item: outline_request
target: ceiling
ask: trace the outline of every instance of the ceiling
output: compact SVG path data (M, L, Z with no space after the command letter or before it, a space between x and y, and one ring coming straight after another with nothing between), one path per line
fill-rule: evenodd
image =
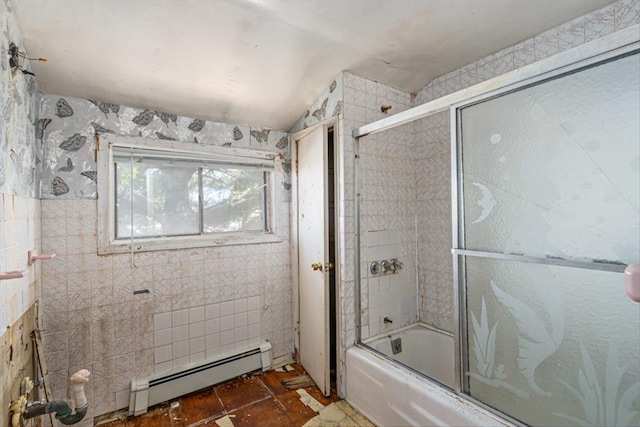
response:
M11 0L27 54L48 58L48 63L31 63L41 92L98 100L221 122L258 126L287 131L341 71L346 70L407 92L415 92L437 77L612 2L608 0L427 0L156 0Z

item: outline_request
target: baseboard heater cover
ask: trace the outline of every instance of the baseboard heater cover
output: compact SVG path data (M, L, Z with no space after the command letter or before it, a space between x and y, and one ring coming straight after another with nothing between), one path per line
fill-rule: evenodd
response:
M147 412L148 407L176 398L256 370L265 371L271 369L271 344L267 342L255 348L214 360L210 360L178 370L171 371L146 377L132 378L131 385L129 411L129 415L137 416Z

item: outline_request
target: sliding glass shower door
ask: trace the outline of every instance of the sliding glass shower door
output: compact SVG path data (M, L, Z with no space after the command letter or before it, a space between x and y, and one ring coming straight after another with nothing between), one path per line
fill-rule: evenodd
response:
M622 273L627 265L640 261L640 59L637 52L530 86L457 108L457 249L457 269L461 295L462 363L463 391L473 398L529 425L637 425L640 421L640 305L625 296Z

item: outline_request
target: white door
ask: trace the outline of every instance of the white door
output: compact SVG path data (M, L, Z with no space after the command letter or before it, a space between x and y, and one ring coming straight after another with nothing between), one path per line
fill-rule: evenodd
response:
M327 212L328 194L326 178L327 168L327 128L320 126L297 142L298 166L298 237L300 348L300 362L323 393L328 396L330 392L329 315L329 271L332 267L329 263L328 240L328 223Z

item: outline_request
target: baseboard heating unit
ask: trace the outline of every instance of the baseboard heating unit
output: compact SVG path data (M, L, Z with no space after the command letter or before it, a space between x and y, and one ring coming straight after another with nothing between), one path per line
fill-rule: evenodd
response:
M129 415L140 415L147 412L148 407L176 398L256 370L267 371L271 366L271 346L269 342L261 344L259 347L234 354L225 356L215 360L208 360L200 364L194 365L181 369L145 377L132 378L130 396Z

